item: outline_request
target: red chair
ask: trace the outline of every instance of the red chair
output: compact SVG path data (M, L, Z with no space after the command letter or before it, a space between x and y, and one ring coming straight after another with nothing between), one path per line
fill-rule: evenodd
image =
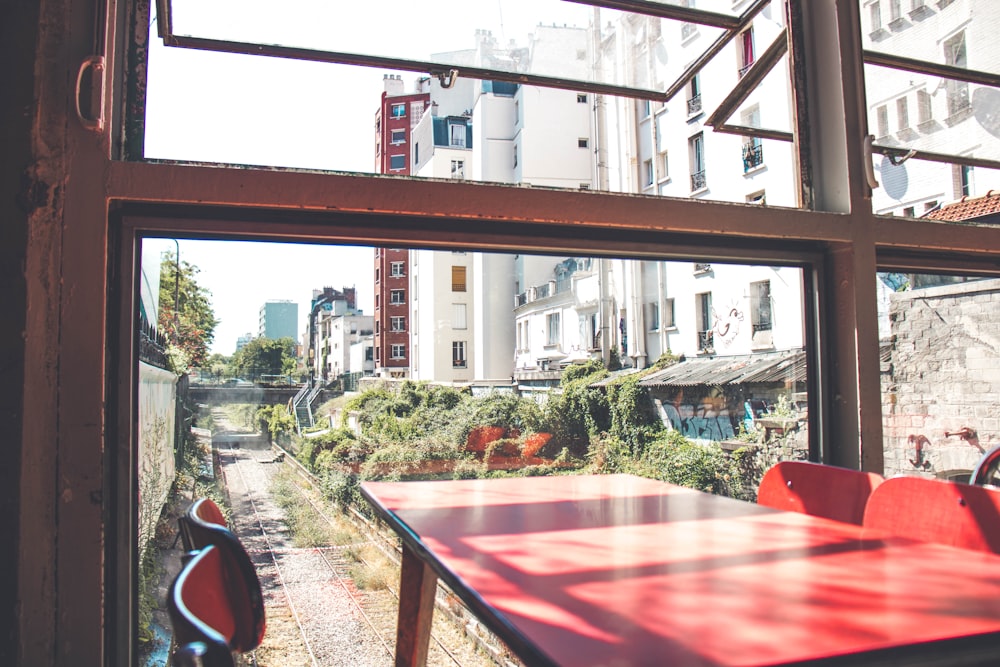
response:
M241 558L245 557L245 551L233 549L234 543L217 545L209 545L194 553L173 582L168 599L168 611L179 648L174 657L174 665L197 664L196 657L205 665L233 665L233 654L250 652L260 645L264 634L263 619L258 619L253 596L261 591L255 573L252 580L248 580L241 568Z
M778 509L803 513L858 525L862 524L866 504L873 491L885 480L877 474L804 461L784 461L774 465L764 475L758 489L758 504Z
M211 499L202 498L195 501L184 515L179 520L180 533L185 549L196 555L210 546L217 547L224 555L230 589L234 600L246 614L242 617L234 648L244 652L252 650L258 646L264 635L266 624L265 608L259 579L254 565L238 537L227 527L225 519L220 509Z
M966 549L1000 553L1000 489L920 477L902 476L888 479L873 492L865 511L863 525L912 539L948 545Z
M992 448L982 456L975 469L971 475L969 483L976 485L988 485L999 486L997 477L1000 472L1000 444Z

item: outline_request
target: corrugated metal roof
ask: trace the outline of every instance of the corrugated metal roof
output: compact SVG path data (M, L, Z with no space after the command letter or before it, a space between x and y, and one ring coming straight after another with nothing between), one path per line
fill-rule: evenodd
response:
M611 372L608 376L603 379L588 385L591 387L603 387L625 376L640 372L640 369L630 368L623 369Z
M639 382L640 386L650 387L665 386L692 386L699 385L718 386L730 384L739 384L781 382L804 382L806 378L806 361L805 350L788 351L726 356L702 357L687 359L648 376Z

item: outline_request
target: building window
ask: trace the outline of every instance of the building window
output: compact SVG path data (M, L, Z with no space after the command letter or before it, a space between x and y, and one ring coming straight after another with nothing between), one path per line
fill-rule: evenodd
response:
M908 107L908 102L906 97L901 97L896 100L897 114L898 127L900 131L904 130L909 128Z
M871 28L871 32L876 32L882 29L882 25L880 4L879 0L877 0L869 6L869 16Z
M465 341L453 341L453 368L467 368L466 353L466 345Z
M577 96L577 102L580 103L587 103L587 95L584 93L578 93Z
M589 146L589 140L586 138L578 138L578 147L581 148L588 148Z
M746 202L749 204L766 205L766 197L765 190L761 190L750 194L746 196Z
M394 304L397 305L405 303L405 290L401 289L394 289L390 291L390 304Z
M744 76L752 66L755 60L753 28L749 27L740 34L740 55L741 57L739 69L739 77Z
M467 291L466 276L467 271L465 266L452 266L452 277L451 279L453 292L463 292Z
M698 350L704 352L714 350L713 341L712 301L710 292L695 294L696 305L697 339Z
M654 175L653 160L649 159L643 162L643 182L646 187L652 186L654 182Z
M969 165L955 165L958 171L960 196L971 196L973 189L973 167Z
M405 143L406 137L406 131L403 129L395 129L391 131L391 135L390 142L395 145L401 144Z
M467 328L467 305L463 303L455 303L452 307L452 328L454 329L463 330Z
M646 313L647 327L649 331L658 331L660 328L660 311L659 304L655 302L646 303Z
M560 313L556 312L557 313L550 313L546 315L546 345L553 346L560 344Z
M659 180L663 181L669 178L669 168L668 151L664 149L658 154Z
M406 358L405 353L405 344L391 344L390 349L390 358L398 360Z
M704 147L704 139L702 133L698 133L689 139L689 153L691 184L691 191L694 192L707 188L707 183L705 166Z
M769 280L754 282L750 284L750 297L752 330L754 334L763 331L770 331L772 328L772 306Z
M918 123L921 127L933 120L931 95L925 90L920 90L916 92L917 100Z
M755 169L763 164L762 140L758 137L745 137L742 146L742 156L744 172L745 173ZM761 125L759 106L755 105L752 108L742 113L742 122L744 126L758 129Z
M949 117L970 109L969 89L968 82L948 79L945 84L947 95L948 113ZM945 65L963 68L967 68L967 60L965 35L964 31L947 40L944 44Z
M513 147L513 167L517 168L518 164L518 148L516 144Z
M405 263L400 261L401 262L391 262L390 267L390 277L401 277L405 276Z
M662 311L661 324L664 329L675 328L674 302L674 298L666 298L664 304Z
M451 178L458 179L465 179L464 168L464 160L451 160L450 165L451 174Z
M405 325L405 316L392 316L390 319L391 331L396 332L402 332L406 330Z
M466 148L466 125L463 123L449 123L449 145L455 147Z
M403 154L398 154L390 156L390 169L395 170L401 170L406 168L406 156Z
M391 118L402 118L406 116L406 107L405 103L401 103L397 104L391 104Z
M891 26L901 19L902 15L901 6L901 0L889 0L889 6L890 24Z
M650 100L640 100L639 103L640 114L640 118L644 119L649 117L651 114L651 104Z
M702 100L700 88L700 75L696 74L691 80L687 87L688 96L687 99L687 112L689 116L694 116L702 111Z
M888 110L886 105L881 105L876 108L876 118L878 137L881 138L887 137L889 133L888 124Z

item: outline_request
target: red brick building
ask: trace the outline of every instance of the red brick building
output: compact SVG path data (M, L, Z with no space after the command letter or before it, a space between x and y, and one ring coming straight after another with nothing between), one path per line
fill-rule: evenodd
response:
M375 252L375 281L374 330L375 375L385 377L409 377L410 356L409 277L408 251L403 249L377 248ZM411 133L430 103L429 85L419 84L418 92L406 94L400 75L385 75L380 107L376 114L376 166L379 173L409 175L413 162Z

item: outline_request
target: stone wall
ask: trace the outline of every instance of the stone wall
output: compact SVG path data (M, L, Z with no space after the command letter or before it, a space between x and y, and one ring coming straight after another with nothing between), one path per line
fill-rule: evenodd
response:
M891 335L883 349L882 373L885 475L910 474L960 479L973 469L984 451L1000 443L1000 280L991 279L917 289L890 294L889 313Z
M175 439L176 389L177 377L174 373L140 362L138 402L139 414L138 460L139 470L139 528L140 554L151 537L167 499L175 474L175 458L174 443Z

